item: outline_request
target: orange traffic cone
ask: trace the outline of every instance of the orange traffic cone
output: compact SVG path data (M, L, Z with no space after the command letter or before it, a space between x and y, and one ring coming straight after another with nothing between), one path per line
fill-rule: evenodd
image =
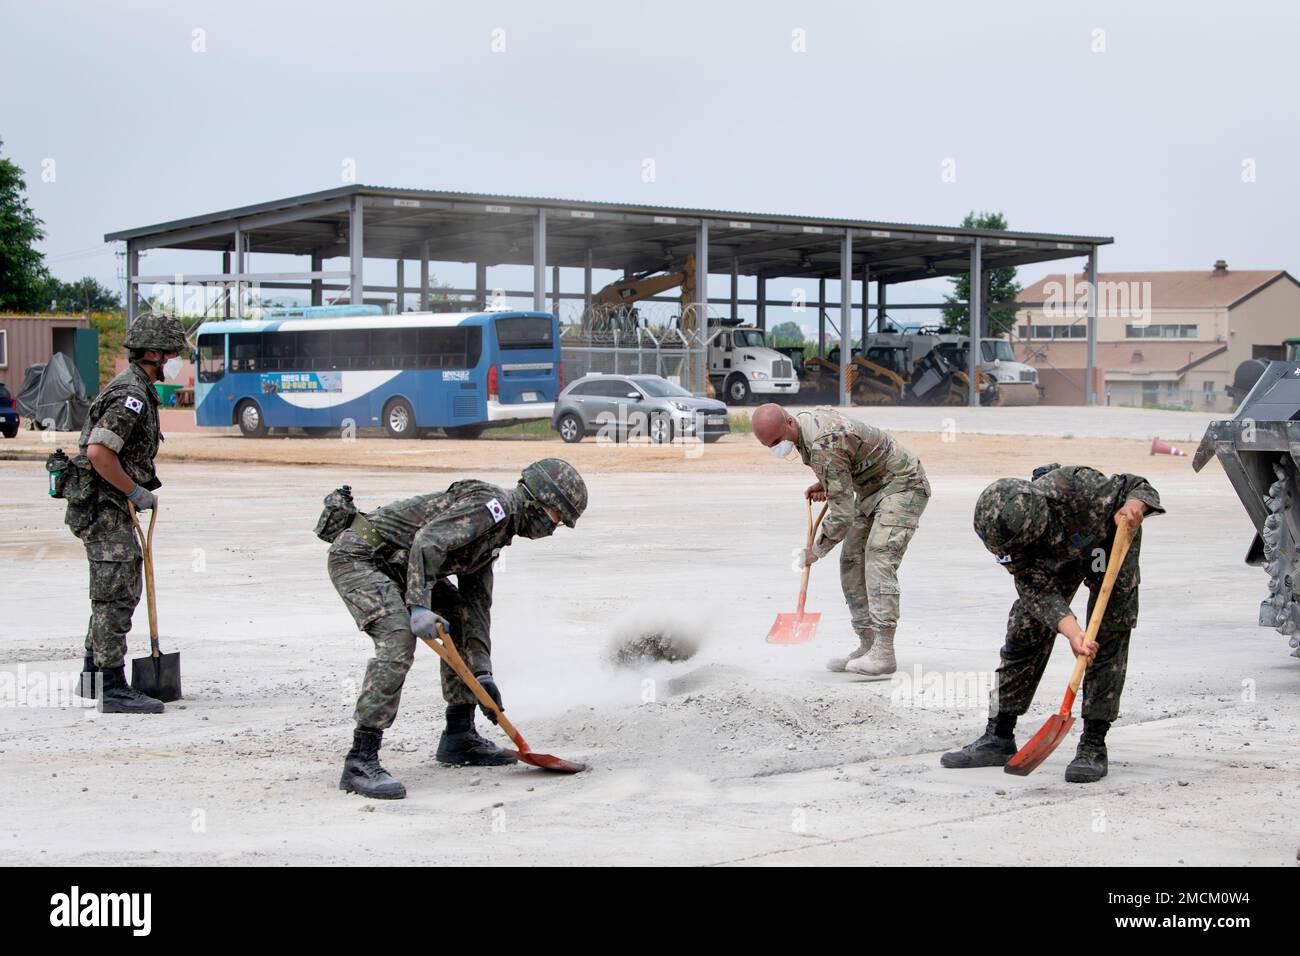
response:
M1186 452L1163 441L1158 438L1154 438L1150 450L1150 455L1161 454L1186 457Z

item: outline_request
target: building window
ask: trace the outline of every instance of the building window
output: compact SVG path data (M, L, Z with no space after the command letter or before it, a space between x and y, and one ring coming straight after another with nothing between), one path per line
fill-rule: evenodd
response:
M1125 329L1126 338L1197 338L1197 324L1150 324L1144 325L1126 324Z
M0 329L0 367L8 367L7 344L7 330Z
M1215 383L1208 380L1203 383L1203 390L1206 398L1211 399L1214 397L1215 391Z

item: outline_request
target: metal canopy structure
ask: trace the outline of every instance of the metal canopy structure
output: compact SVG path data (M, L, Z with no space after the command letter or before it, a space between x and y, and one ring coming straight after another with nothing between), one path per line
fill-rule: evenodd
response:
M705 280L696 283L701 311L713 304L756 305L760 327L765 325L765 306L792 304L765 298L765 280L776 278L840 279L841 382L847 381L853 309L861 308L863 333L867 332L869 308L883 316L886 285L936 277L972 274L971 315L983 315L981 273L998 268L1087 255L1089 275L1095 274L1097 248L1114 240L1106 237L955 228L858 220L350 185L339 188L108 234L104 240L127 243L128 323L135 318L139 285L182 282L232 287L236 315L242 315L242 288L310 289L314 305L320 303L326 290L346 290L352 302L362 302L366 291L420 296L421 308L429 307L429 262L475 262L476 289L450 292L486 295L486 268L501 265L533 266L533 308L546 308L546 266L553 268L552 300L591 297L591 270L598 267L633 274L678 269L693 255L698 273L731 275L731 297L709 299ZM140 275L138 254L151 248L221 252L220 272L178 276ZM311 269L297 272L249 273L244 258L252 252L310 257ZM365 282L364 259L396 260L396 286ZM559 267L583 268L585 279L582 293L559 292ZM1088 297L1089 404L1094 402L1091 371L1095 336L1095 296ZM757 278L757 298L741 300L736 289L740 275ZM420 284L406 285L403 265L410 260L420 261ZM978 348L969 349L973 404ZM347 258L347 270L326 271L325 260ZM877 303L868 303L868 282L878 282ZM860 303L853 303L853 285L862 282Z

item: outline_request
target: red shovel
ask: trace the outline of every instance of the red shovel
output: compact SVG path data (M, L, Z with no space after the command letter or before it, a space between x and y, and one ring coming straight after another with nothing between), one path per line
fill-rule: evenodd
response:
M1026 776L1039 766L1057 747L1068 734L1075 721L1072 708L1088 663L1088 657L1079 654L1059 712L1051 716L1030 741L1013 756L1004 767L1005 772L1015 775ZM1118 524L1102 585L1086 630L1086 642L1095 641L1114 584L1131 542L1132 529L1126 520Z
M432 648L453 670L469 688L481 704L495 716L497 724L511 739L518 749L505 751L520 761L547 770L564 773L577 773L587 769L587 765L570 761L551 755L531 751L521 734L511 723L466 665L447 633L439 625L436 638L425 637L421 639Z
M804 612L810 571L810 565L804 565L796 613L779 613L767 636L767 642L777 644L796 644L809 642L815 635L820 618L820 612ZM811 548L818 528L826 513L828 505L824 504L815 522L812 513L812 500L808 499L808 528L806 547Z

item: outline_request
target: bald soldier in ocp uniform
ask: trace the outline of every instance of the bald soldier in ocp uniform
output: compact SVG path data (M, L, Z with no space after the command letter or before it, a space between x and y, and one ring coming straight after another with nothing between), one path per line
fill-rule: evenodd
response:
M860 646L846 657L829 660L828 669L883 679L896 672L894 639L899 616L900 591L896 572L930 498L930 485L919 459L884 430L843 415L825 406L790 417L781 406L773 403L756 408L752 421L755 437L781 459L796 451L819 479L804 492L811 500L825 500L829 507L812 547L803 554L805 564L814 563L841 543L840 570L841 584Z

